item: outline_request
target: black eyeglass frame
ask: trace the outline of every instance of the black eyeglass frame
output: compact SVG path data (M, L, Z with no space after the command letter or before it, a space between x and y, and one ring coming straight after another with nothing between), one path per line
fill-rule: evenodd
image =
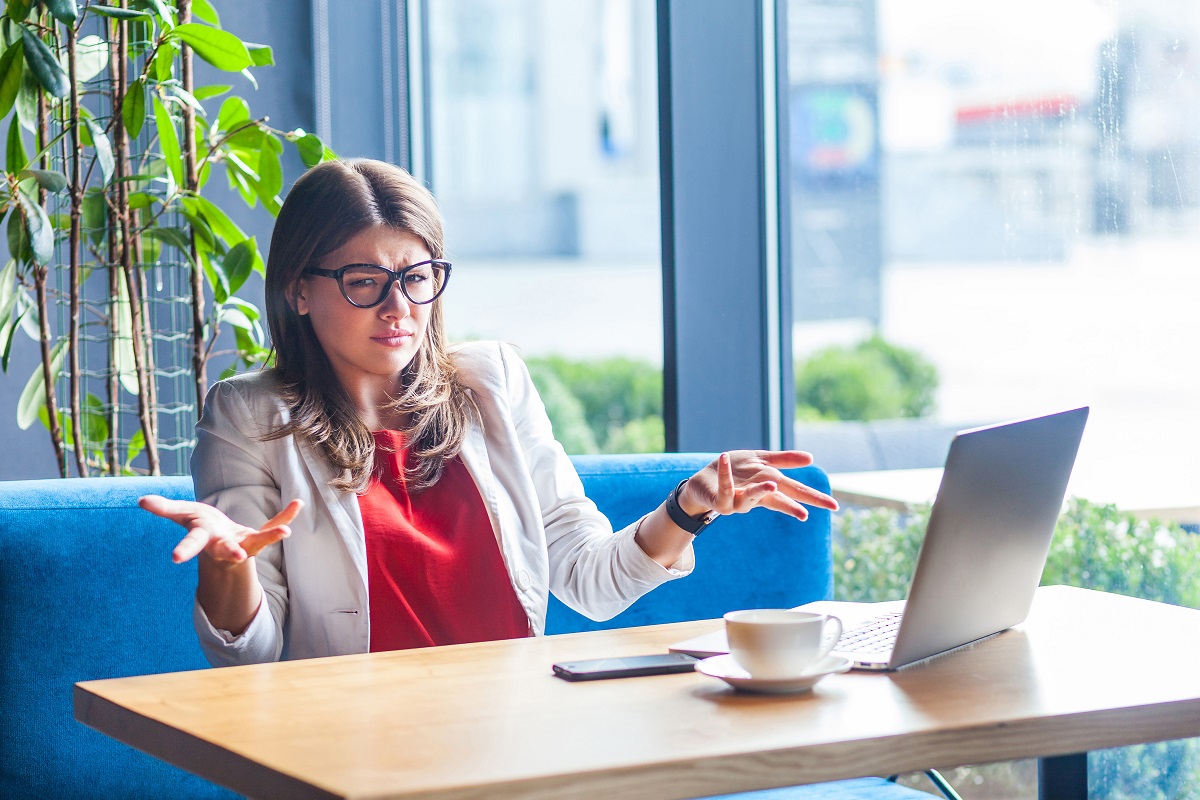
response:
M417 305L426 305L435 301L446 290L452 270L451 262L441 259L430 259L407 266L396 272L382 265L362 263L349 264L334 270L311 267L305 268L301 273L327 277L336 279L341 293L346 301L355 307L367 309L376 307L385 302L394 283L400 282L401 292L408 301ZM344 275L347 270L361 267L370 267L379 269L388 274L387 284L380 290L380 298L370 305L362 305L352 300L347 293L343 281ZM419 301L410 296L402 279L411 269L431 265L445 269L441 285L433 296L429 300Z

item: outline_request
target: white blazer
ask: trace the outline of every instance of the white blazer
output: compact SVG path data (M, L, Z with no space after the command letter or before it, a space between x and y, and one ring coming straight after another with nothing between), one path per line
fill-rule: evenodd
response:
M255 560L265 599L248 628L236 637L212 627L197 601L193 617L202 648L211 664L221 666L368 652L370 627L364 531L357 495L329 487L334 471L319 452L294 436L264 442L261 437L290 419L276 388L276 376L270 370L237 376L215 384L208 394L191 465L197 499L215 506L241 524L257 528L296 497L306 505L291 525L292 536L264 549ZM482 420L470 426L460 454L484 501L516 595L528 615L531 634L543 634L550 591L574 609L594 619L611 618L653 587L691 572L695 560L691 549L668 570L649 558L633 540L638 522L614 534L610 523L584 495L581 481L560 444L553 437L550 421L523 362L509 346L490 342L461 345L452 352L465 386L473 392Z

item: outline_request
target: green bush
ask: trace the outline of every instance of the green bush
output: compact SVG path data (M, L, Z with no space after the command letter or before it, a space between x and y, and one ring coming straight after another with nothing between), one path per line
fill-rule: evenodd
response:
M555 437L564 447L568 453L581 454L599 452L593 433L586 420L582 404L562 382L552 370L543 364L532 362L528 364L531 376L545 406L553 428Z
M795 375L797 415L800 419L842 420L868 420L926 416L932 413L938 381L937 369L917 352L891 344L876 335L852 347L835 346L819 351L807 360L796 365Z
M664 427L662 418L663 382L661 369L646 362L620 357L583 361L570 360L559 356L528 359L531 375L546 406L557 437L569 453L609 453L662 452L665 447ZM579 428L580 423L589 431L590 441Z
M1058 521L1042 581L1043 585L1066 584L1128 595L1200 609L1200 538L1175 524L1140 520L1113 507L1071 498ZM848 509L834 517L833 551L836 599L871 602L904 599L929 514L927 505L906 513L883 509ZM1173 800L1200 798L1200 738L1094 752L1088 762L1093 797L1109 800ZM950 780L1002 784L1014 790L1029 783L1028 776L999 764L955 771Z

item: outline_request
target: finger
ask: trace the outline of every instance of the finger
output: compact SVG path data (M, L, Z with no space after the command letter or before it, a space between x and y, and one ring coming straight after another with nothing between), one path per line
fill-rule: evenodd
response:
M249 556L237 541L227 538L213 539L208 549L208 555L215 560L236 563L246 560Z
M212 533L201 527L195 527L190 530L176 546L172 553L173 563L182 563L194 557L207 547L212 538Z
M157 495L147 495L139 498L138 503L139 507L158 516L183 524L195 514L197 504L191 501L173 500Z
M781 487L784 493L791 499L808 505L835 511L839 509L839 504L833 497L786 476L781 476L782 480Z
M781 493L777 492L763 498L759 506L778 512L786 514L800 521L807 521L810 512L801 504Z
M240 543L243 550L250 556L255 556L266 547L289 536L291 532L288 526L281 525L255 532L246 536Z
M293 499L285 508L261 526L258 530L262 531L282 525L289 525L295 518L304 505L303 501L299 499Z
M739 491L736 506L739 511L753 508L766 497L777 490L778 484L771 479L754 484L748 485Z
M795 468L809 466L815 462L812 454L805 451L787 450L785 451L757 451L756 455L764 462L779 469Z
M718 487L718 499L733 498L735 489L733 475L730 453L724 452L719 455L717 467Z

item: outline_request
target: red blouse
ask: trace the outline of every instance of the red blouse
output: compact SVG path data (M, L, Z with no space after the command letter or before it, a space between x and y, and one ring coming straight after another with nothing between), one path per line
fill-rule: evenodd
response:
M375 470L368 491L358 497L365 531L370 621L370 652L524 637L529 635L529 620L515 593L481 495L460 457L448 461L437 485L410 497L404 480L402 435L394 431L377 431L375 437Z

